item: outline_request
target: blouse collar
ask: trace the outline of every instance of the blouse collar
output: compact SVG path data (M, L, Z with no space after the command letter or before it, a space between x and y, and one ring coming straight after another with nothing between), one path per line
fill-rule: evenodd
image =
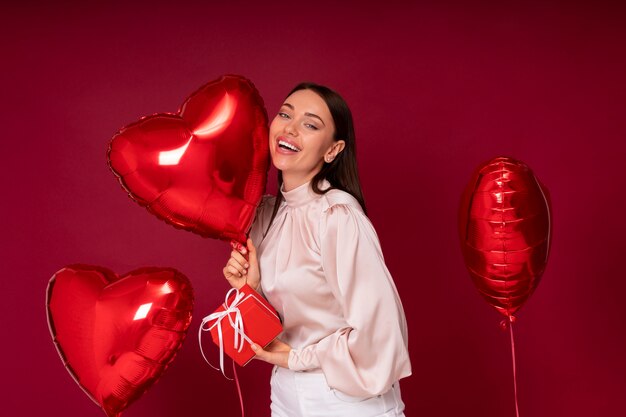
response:
M321 195L314 192L311 187L311 183L310 181L289 191L284 191L284 183L281 187L281 192L286 202L289 207L296 207L304 205L308 203L321 197ZM324 190L330 187L330 183L325 179L320 182L320 189Z

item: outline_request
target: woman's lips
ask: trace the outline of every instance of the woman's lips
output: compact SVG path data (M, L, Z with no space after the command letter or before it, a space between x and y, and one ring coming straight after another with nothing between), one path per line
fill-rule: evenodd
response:
M282 136L277 138L276 143L276 152L287 155L291 155L297 153L301 150L299 146L293 141Z

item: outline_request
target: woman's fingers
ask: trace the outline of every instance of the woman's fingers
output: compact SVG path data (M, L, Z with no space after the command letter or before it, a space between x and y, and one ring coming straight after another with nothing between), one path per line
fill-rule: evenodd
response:
M246 246L237 241L233 240L230 241L231 246L234 250L239 252L244 255L248 252L247 251Z
M259 344L252 344L251 346L256 355L255 358L273 364L286 368L288 368L288 362L289 352L291 349L291 347L283 342L277 340L269 345L264 350Z
M274 360L273 353L265 350L259 345L255 344L252 344L251 346L256 356L255 358L272 364L276 364Z
M230 271L237 275L241 276L247 273L247 270L235 259L231 257L228 262L227 265Z
M248 262L244 256L239 252L235 250L234 249L231 253L231 258L234 258L243 268L247 268L249 267Z
M251 239L248 238L245 246L239 242L235 241L230 242L232 249L231 254L224 271L225 277L230 281L232 286L238 286L243 281L239 279L245 277L245 282L258 292L260 285L260 273L256 251L256 249Z
M288 344L279 339L275 339L265 348L267 351L274 352L282 352L287 351L288 353L291 349L291 348Z
M242 277L242 274L235 268L230 265L227 265L224 270L226 278L229 278L229 276L240 277Z
M233 288L239 288L250 280L250 270L249 272L250 263L244 255L248 253L248 248L237 241L231 241L230 244L233 249L231 252L230 257L226 265L223 269L223 273L225 277ZM259 279L253 279L254 283Z

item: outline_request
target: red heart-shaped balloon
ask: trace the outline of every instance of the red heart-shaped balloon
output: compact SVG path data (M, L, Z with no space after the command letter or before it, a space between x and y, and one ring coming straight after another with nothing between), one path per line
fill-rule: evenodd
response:
M143 118L116 133L110 143L108 154L109 165L131 197L158 217L175 226L209 237L244 242L259 202L265 189L269 159L267 116L262 99L252 82L240 76L228 75L206 84L188 98L176 114L157 114Z
M47 314L50 331L60 356L70 374L91 399L99 405L109 417L117 416L133 401L142 395L162 374L181 346L192 318L193 291L190 283L186 277L174 269L149 267L136 270L121 277L106 268L86 265L72 265L59 270L50 280L47 292Z
M477 288L490 305L509 318L523 305L535 290L546 267L550 245L551 227L550 205L547 189L543 187L528 166L522 162L508 157L497 157L481 165L466 188L459 211L459 228L462 250L467 268Z

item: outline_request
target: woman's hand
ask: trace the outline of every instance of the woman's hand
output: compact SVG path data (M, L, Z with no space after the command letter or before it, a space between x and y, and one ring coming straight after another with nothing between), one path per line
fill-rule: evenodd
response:
M251 239L247 239L247 248L237 242L231 242L233 250L229 259L223 271L225 277L233 288L239 289L246 283L255 290L259 292L260 280L260 272L258 264L256 249Z
M260 346L256 344L252 344L252 348L256 355L254 358L257 359L262 360L271 364L277 365L288 369L288 364L289 352L291 351L291 347L287 344L278 339L275 339L264 349Z

